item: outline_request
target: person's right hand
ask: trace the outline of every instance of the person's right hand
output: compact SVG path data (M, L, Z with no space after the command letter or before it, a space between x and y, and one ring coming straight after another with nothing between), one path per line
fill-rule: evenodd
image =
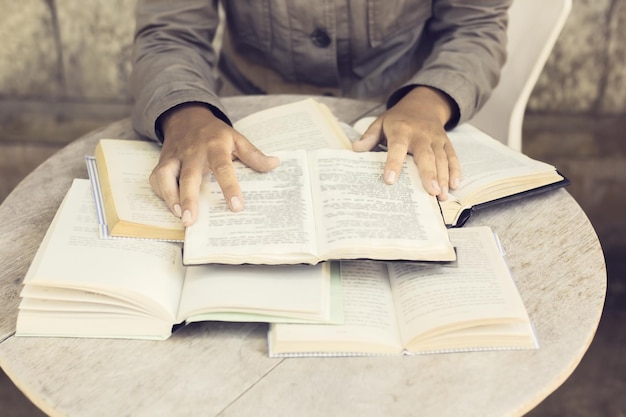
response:
M194 223L197 217L200 186L204 175L209 171L213 173L231 210L240 211L243 207L242 192L238 182L232 161L236 158L254 170L264 173L273 169L279 164L278 158L265 155L237 131L214 115L207 106L197 103L189 103L175 107L164 116L161 126L164 139L159 161L150 176L150 183L156 194L164 200L172 212L181 219L184 226L188 226Z

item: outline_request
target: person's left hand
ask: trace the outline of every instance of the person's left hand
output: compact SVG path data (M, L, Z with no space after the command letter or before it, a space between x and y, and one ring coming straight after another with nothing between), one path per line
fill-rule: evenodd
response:
M452 107L447 96L437 90L419 85L413 89L392 107L376 119L365 132L359 141L353 143L353 150L358 151L370 151L381 142L386 142L388 152L384 172L384 181L392 185L397 179L407 154L411 154L418 167L423 184L427 192L438 197L442 201L447 199L449 189L456 189L460 183L461 175L460 163L455 151L445 131L444 127L452 115Z

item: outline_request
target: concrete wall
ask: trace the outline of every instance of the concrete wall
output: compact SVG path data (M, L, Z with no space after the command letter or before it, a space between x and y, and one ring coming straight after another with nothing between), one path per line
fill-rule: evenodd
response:
M0 177L0 201L24 175L62 146L87 131L101 125L128 116L130 100L127 85L129 76L135 0L0 0Z
M4 117L9 111L4 103L17 102L32 112L48 114L50 109L42 109L38 105L51 104L72 109L72 105L81 104L110 106L130 103L127 85L130 68L129 62L133 25L133 11L136 0L0 0L0 98ZM564 114L626 114L626 27L626 0L574 0L574 8L530 101L529 110L533 112L546 112ZM2 131L2 138L9 137L17 132Z
M528 111L568 115L576 114L587 115L626 115L626 0L573 0L573 9L529 102Z
M127 116L131 107L127 86L130 71L129 61L132 41L134 0L0 0L0 201L24 175L67 142L96 127ZM626 185L626 157L622 139L626 118L626 0L574 0L574 8L530 99L525 124L524 151L555 164L574 180L571 191L592 218L598 220L596 227L609 242L626 236L621 195ZM608 200L610 209L608 215L603 208ZM604 163L607 152L611 158L611 164Z

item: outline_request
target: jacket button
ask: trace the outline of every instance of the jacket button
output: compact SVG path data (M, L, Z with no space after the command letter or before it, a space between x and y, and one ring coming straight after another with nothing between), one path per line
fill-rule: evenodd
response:
M331 42L331 39L327 32L323 29L318 28L313 31L310 36L312 41L314 45L321 48L325 48L329 46Z

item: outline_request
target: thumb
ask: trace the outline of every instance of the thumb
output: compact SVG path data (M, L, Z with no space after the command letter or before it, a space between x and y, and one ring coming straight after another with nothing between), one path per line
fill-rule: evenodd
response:
M384 118L380 117L375 120L369 126L362 135L360 139L352 144L353 150L358 152L369 151L375 148L379 143L382 137L383 130L382 129L383 123L383 119Z
M237 135L235 143L236 149L234 153L236 157L249 167L259 172L267 172L272 170L278 166L280 162L278 158L274 156L267 156L255 146L247 139L241 135Z

